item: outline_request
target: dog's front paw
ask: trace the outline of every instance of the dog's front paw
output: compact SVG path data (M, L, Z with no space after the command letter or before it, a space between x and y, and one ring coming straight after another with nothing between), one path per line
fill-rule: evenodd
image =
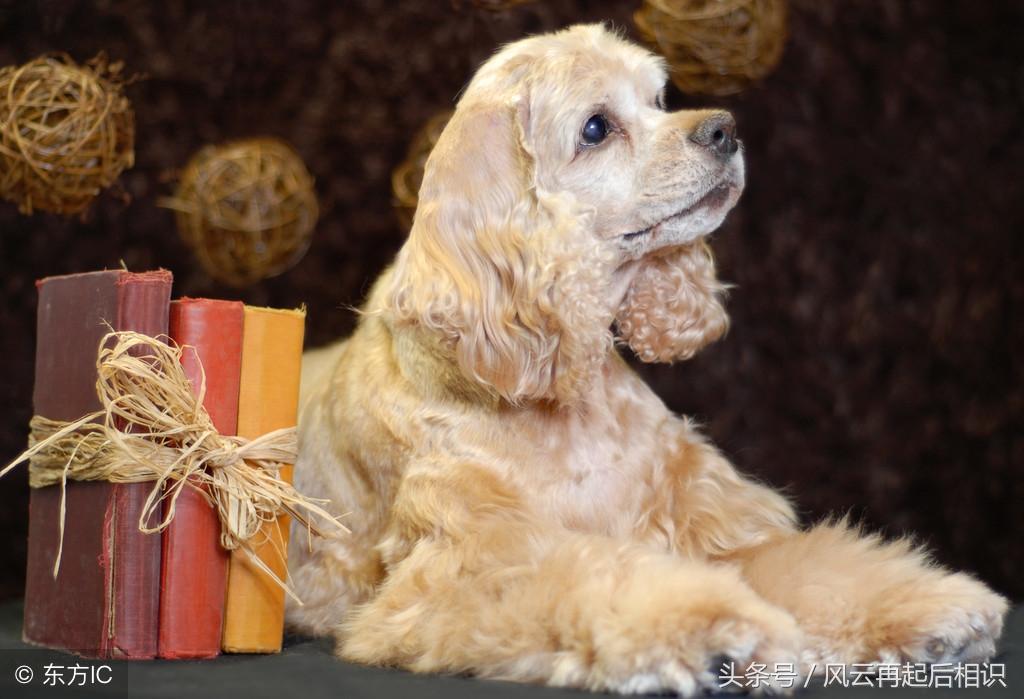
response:
M878 628L877 660L888 663L899 662L950 663L982 662L994 655L1008 606L1006 600L975 579L963 573L953 573L944 575L912 591L894 604L887 604Z
M794 686L800 668L798 661L802 651L803 636L794 619L786 613L778 614L781 610L765 605L768 610L760 610L752 617L723 619L713 625L708 637L706 652L712 654L719 648L719 654L713 655L699 681L702 689L720 692L784 692ZM788 686L785 679L788 673L790 679ZM786 666L790 672L783 671Z
M802 634L794 619L786 612L755 597L737 601L727 610L711 605L706 608L694 605L682 605L675 609L663 609L661 616L640 636L636 627L630 633L608 630L619 637L599 644L590 684L591 688L629 694L672 691L683 696L691 696L702 691L717 692L735 690L762 692L786 691L787 687L776 680L775 668L789 666L796 674L802 646ZM747 675L750 668L764 668L756 682L751 682Z

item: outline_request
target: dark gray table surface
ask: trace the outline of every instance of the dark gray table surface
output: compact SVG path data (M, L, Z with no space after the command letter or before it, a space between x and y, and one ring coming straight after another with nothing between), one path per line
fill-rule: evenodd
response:
M45 697L113 697L190 699L208 697L220 699L265 697L313 699L317 698L412 697L417 699L475 697L533 699L561 697L587 697L587 693L460 677L422 676L396 670L365 667L342 662L332 655L330 641L289 637L281 654L256 656L228 655L205 661L110 661L82 660L68 654L31 647L21 641L22 604L18 601L0 605L0 698ZM797 697L869 697L900 692L915 696L1024 696L1024 609L1017 608L1010 614L999 654L993 661L1004 666L1006 688L956 689L880 689L876 687L821 687L818 681L797 692ZM51 671L77 682L88 679L86 686L50 686L43 684L47 664L64 669ZM19 684L14 677L22 666L31 669L34 678L26 684ZM93 683L89 675L102 666L97 679L110 679L106 684ZM84 667L77 676L68 668L77 664Z

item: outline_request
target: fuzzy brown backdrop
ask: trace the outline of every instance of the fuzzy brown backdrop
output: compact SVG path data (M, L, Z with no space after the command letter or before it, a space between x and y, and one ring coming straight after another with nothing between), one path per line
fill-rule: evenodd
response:
M871 2L793 1L790 40L778 71L742 95L713 101L734 110L747 151L749 186L738 208L713 240L723 277L737 284L729 303L734 323L728 338L687 364L639 368L673 409L699 417L714 440L744 469L794 495L808 520L843 511L892 535L915 531L946 564L970 569L1018 600L1024 597L1020 537L1024 529L1024 387L1018 354L1024 346L1022 242L1024 201L1019 183L1024 155L1024 58L1019 40L1024 18L1020 4L997 0ZM45 51L66 50L81 62L102 50L145 78L128 89L137 113L137 165L94 205L86 221L19 215L13 205L0 203L0 402L0 462L23 448L31 405L37 277L115 266L123 259L132 270L163 266L175 272L175 294L220 296L276 306L309 305L308 339L314 345L351 331L355 317L343 307L358 302L405 237L392 208L389 177L415 131L435 112L449 106L474 70L500 42L579 21L610 20L635 37L629 15L639 2L541 0L498 15L440 1L149 2L120 0L23 2L0 0L0 65L25 61ZM173 215L154 203L172 190L165 178L203 144L265 133L292 141L316 178L322 214L309 255L292 271L238 293L206 278L176 235ZM21 472L0 482L0 523L3 533L0 598L21 594L27 514L27 480ZM672 92L672 108L711 103Z

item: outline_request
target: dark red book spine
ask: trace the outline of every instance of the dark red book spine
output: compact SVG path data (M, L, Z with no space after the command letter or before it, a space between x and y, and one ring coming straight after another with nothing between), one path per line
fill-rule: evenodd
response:
M88 657L115 658L150 658L156 656L161 538L138 531L139 516L151 486L144 484L113 484L102 482L68 482L66 494L66 519L59 576L52 575L59 540L60 486L35 489L31 492L24 635L28 642L69 650ZM48 278L38 282L39 301L34 412L53 419L73 420L100 407L95 392L97 347L109 329L138 331L155 336L167 333L171 273L163 271L134 274L121 270Z
M214 509L197 490L187 486L178 496L174 518L163 535L159 646L159 656L163 658L201 658L219 654L229 556L220 544L220 523ZM204 371L206 391L203 403L220 435L236 434L244 313L243 303L204 299L182 299L171 302L170 335L183 349L182 365L197 395Z

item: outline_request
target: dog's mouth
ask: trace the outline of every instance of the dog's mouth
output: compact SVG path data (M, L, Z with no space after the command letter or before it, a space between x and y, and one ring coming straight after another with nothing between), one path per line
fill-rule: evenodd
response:
M656 234L661 227L698 212L703 209L715 209L727 204L728 200L735 194L738 187L731 181L727 180L717 185L693 203L659 220L646 228L624 234L620 237L625 241L630 242L639 240Z

